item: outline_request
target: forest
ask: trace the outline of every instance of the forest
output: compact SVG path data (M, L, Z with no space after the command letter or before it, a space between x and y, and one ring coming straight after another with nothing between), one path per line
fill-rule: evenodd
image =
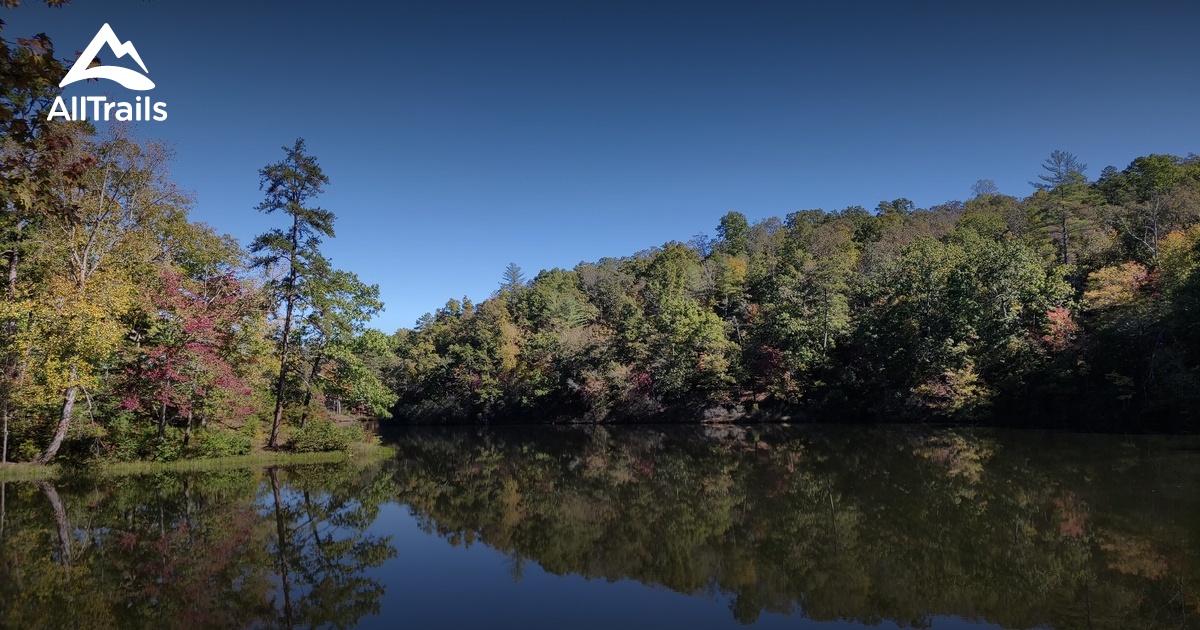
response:
M378 286L364 283L354 273L336 268L320 249L324 240L334 236L335 215L315 203L329 181L301 139L283 148L281 158L258 172L263 196L257 210L277 218L276 225L244 247L235 239L188 217L194 198L170 178L171 149L163 143L138 138L127 125L99 129L86 122L47 120L65 68L48 37L0 39L0 227L5 275L0 311L0 461L53 462L63 449L71 461L154 459L245 455L257 446L303 452L344 450L363 437L355 416L387 417L396 398L379 379L392 351L388 337L366 325L382 308Z
M1133 431L1194 431L1200 392L1200 156L1139 156L1124 168L1106 167L1094 181L1076 156L1055 150L1033 174L1033 193L1023 198L1000 194L992 181L978 181L969 200L920 209L904 198L880 202L875 209L803 210L751 223L738 211L721 216L713 239L703 235L622 257L545 271L528 281L515 264L506 269L498 292L480 304L455 299L395 336L398 417L450 421L739 420L942 422Z
M1062 150L1030 168L1032 192L1024 198L1003 194L987 179L974 184L971 199L922 209L904 198L840 210L802 210L754 222L735 210L718 219L714 238L703 235L625 256L540 272L530 279L515 263L504 270L498 289L481 303L455 299L391 336L368 325L383 308L377 287L334 265L320 247L334 235L335 214L318 203L330 180L301 138L258 172L263 199L256 208L276 224L247 245L189 217L194 198L170 177L171 148L122 126L46 119L66 68L47 35L10 39L0 30L0 255L5 271L0 309L0 463L16 461L172 459L244 454L257 447L303 451L337 450L363 438L354 418L394 418L396 422L823 421L941 422L1134 431L1192 431L1200 398L1200 157L1149 154L1091 176L1086 164Z

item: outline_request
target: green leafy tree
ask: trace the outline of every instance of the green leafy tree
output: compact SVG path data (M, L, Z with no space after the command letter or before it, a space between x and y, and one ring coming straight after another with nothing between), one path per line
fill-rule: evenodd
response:
M1159 257L1160 243L1170 232L1195 223L1200 217L1200 167L1175 156L1153 154L1135 159L1124 171L1107 170L1097 185L1112 206L1112 221L1126 239L1134 245L1132 254L1140 256L1145 262L1156 263Z
M100 142L89 141L83 148L95 156L91 166L81 175L81 185L64 191L59 208L42 216L44 232L32 257L43 273L30 290L31 325L37 352L30 355L30 379L46 390L62 392L59 418L48 445L38 459L45 464L55 457L70 428L78 395L84 390L96 389L120 345L127 328L126 316L135 308L140 287L153 278L162 253L160 237L171 223L185 221L189 199L165 176L170 153L159 144L139 143L115 129L112 136Z
M717 233L722 249L731 256L741 256L745 255L749 247L750 226L745 216L741 212L731 211L722 217L717 227Z
M304 390L300 426L305 428L314 393L326 390L322 383L330 381L329 376L322 376L322 369L351 380L349 391L377 392L384 390L377 377L364 367L362 357L355 350L369 320L383 309L378 285L366 285L353 273L329 268L324 259L318 259L310 269L311 276L304 285L307 313L299 328L297 337L301 351L310 365L308 376L304 379ZM394 397L371 394L367 406L378 413L386 414L386 408L394 401ZM360 350L375 349L367 343ZM373 378L374 382L369 384L364 382Z
M65 70L63 62L55 58L53 44L45 34L11 40L3 36L3 24L0 20L0 190L0 247L3 251L5 278L3 298L13 307L0 323L0 414L3 426L0 441L0 463L8 461L9 431L11 418L19 413L25 349L30 341L29 320L17 313L28 312L28 304L16 306L29 296L20 283L21 264L36 246L37 227L41 218L60 209L64 191L77 185L92 157L76 148L84 124L46 121L44 114L60 91L58 83ZM20 2L11 0L3 5L14 9ZM65 2L50 0L48 6L61 6Z

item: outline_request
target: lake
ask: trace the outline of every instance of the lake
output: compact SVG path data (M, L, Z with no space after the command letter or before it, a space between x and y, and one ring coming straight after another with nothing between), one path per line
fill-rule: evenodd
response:
M757 426L628 427L412 428L393 431L397 458L372 462L0 483L0 626L7 628L317 627L412 628L798 628L1200 628L1200 445L1194 437L1126 436L954 429L842 428Z

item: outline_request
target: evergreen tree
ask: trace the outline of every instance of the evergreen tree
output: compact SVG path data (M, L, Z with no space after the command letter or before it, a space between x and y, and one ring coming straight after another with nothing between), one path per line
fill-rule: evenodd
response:
M249 249L256 254L253 265L266 271L269 276L279 271L283 275L270 279L270 288L281 311L282 320L278 343L279 365L275 389L275 404L268 447L278 447L278 437L283 415L286 378L291 349L293 323L299 309L303 307L314 274L330 268L319 249L323 237L333 237L334 213L309 204L322 193L329 181L314 156L307 154L304 139L299 139L290 147L284 147L285 155L283 159L260 170L260 189L266 189L266 198L256 208L267 214L282 212L291 218L291 226L285 229L274 228L256 238Z

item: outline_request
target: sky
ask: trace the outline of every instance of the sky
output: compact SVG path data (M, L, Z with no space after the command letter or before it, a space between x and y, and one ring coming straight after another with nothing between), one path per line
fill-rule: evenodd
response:
M1200 2L897 2L707 1L461 2L77 0L56 10L25 0L28 6L0 11L6 40L46 32L61 57L75 58L105 22L136 47L156 87L148 94L169 106L167 121L139 123L136 133L174 146L173 180L196 195L192 216L246 242L285 219L258 213L260 168L283 157L282 147L302 136L332 182L318 204L336 214L336 236L323 247L335 265L379 286L387 309L372 324L388 333L463 295L480 302L496 289L506 264L516 262L531 279L540 269L572 266L714 231L720 216L736 209L753 221L812 207L834 210L907 196L920 207L970 197L973 182L992 178L1003 193L1025 197L1051 150L1068 150L1089 166L1089 177L1148 153L1200 154L1200 47L1195 45ZM65 95L105 94L131 102L137 93L103 81L66 87ZM132 66L104 49L101 62Z

